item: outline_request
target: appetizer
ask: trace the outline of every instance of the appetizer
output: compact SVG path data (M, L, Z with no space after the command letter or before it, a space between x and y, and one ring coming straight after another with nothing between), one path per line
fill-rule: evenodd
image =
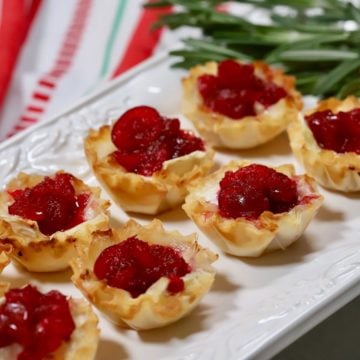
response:
M177 232L166 232L159 220L154 220L148 225L143 227L131 220L120 229L101 232L97 231L93 232L91 242L80 247L78 257L72 260L71 264L74 274L71 280L95 306L117 324L140 330L161 327L180 319L192 310L200 300L209 290L214 280L215 272L211 265L217 258L215 254L201 247L196 241L196 235L183 236Z
M188 215L206 235L218 245L223 251L233 255L241 256L256 257L261 255L265 252L286 248L301 236L307 226L317 212L322 203L323 199L316 191L315 181L306 175L299 176L294 173L293 165L285 165L273 168L258 164L252 164L247 161L233 161L197 183L187 197L183 208Z
M323 186L330 189L346 192L354 192L360 190L360 100L352 96L350 96L343 100L332 98L326 100L320 101L316 107L306 113L305 117L299 117L289 126L288 133L292 150L307 172L312 176Z
M89 304L84 300L69 298L55 290L42 294L36 287L29 285L22 288L10 289L6 286L0 284L0 359L5 360L43 360L47 359L62 360L90 360L94 359L98 344L99 332L97 327L98 321Z
M88 233L96 229L108 228L109 222L106 210L109 205L108 201L100 200L100 189L87 186L81 180L70 174L62 172L58 172L51 176L45 176L21 173L9 183L4 191L0 193L0 249L7 249L9 257L22 265L29 271L44 272L63 270L69 266L69 261L76 253L75 246L78 241L86 241Z
M211 62L191 68L189 75L182 81L183 87L182 108L185 115L192 121L199 132L213 146L234 149L245 149L254 147L269 141L284 131L292 119L296 117L302 106L301 95L296 91L294 78L283 74L282 70L273 68L262 62L244 63L238 60L226 60L219 63Z
M97 178L117 204L127 211L149 214L155 214L172 208L182 203L187 193L187 188L192 182L206 174L212 166L213 151L207 148L202 140L189 131L181 129L179 120L162 117L154 108L146 106L138 106L127 111L111 126L104 126L97 130L91 130L85 141L85 151L89 164Z

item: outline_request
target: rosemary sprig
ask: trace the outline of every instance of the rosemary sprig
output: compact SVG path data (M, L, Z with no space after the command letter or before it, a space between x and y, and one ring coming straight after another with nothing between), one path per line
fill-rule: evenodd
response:
M297 86L302 93L323 96L336 95L342 97L352 93L360 95L360 80L358 80L360 69L360 6L343 0L238 0L237 3L250 4L256 10L261 9L266 12L271 20L270 24L257 24L244 17L218 11L216 7L224 2L220 0L155 0L145 6L150 7L161 7L171 5L179 5L180 11L161 17L155 26L164 25L172 29L184 26L191 26L202 30L203 35L202 39L184 39L185 48L170 53L182 59L173 65L184 69L209 60L219 61L226 58L237 58L249 61L256 59L263 59L271 64L282 66L288 73L297 77Z

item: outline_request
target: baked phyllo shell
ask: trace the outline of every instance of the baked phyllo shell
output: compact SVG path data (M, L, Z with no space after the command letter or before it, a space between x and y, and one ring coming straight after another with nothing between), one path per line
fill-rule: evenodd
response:
M300 199L299 204L287 212L275 214L269 211L264 211L258 219L253 220L242 217L236 218L225 218L220 215L218 210L217 195L219 184L226 171L233 171L251 164L249 161L231 161L230 163L198 182L187 197L183 208L187 214L206 235L225 252L236 256L257 257L267 252L286 248L298 239L303 233L305 229L316 214L323 201L323 197L316 191L316 182L307 175L296 176L293 165L285 165L273 168L277 171L283 173L296 181Z
M117 162L112 154L117 150L111 139L111 126L103 126L98 130L91 130L85 141L85 152L88 162L94 173L97 179L109 194L114 202L126 211L148 214L157 214L177 206L182 203L188 192L188 188L193 182L207 174L213 165L213 159L214 153L210 148L205 151L195 151L187 155L164 162L162 169L156 172L151 176L143 176L132 172L128 172Z
M78 248L78 257L72 260L71 265L74 273L72 279L74 283L91 302L114 322L122 326L129 327L139 330L155 328L167 325L181 318L191 311L205 294L210 290L216 273L210 264L218 258L215 254L199 245L196 241L196 235L183 236L178 231L166 232L159 220L154 220L148 225L143 227L131 219L121 228L116 230L96 231L92 233L92 242ZM183 277L184 285L184 290L175 294L171 294L166 290L170 280L166 277L162 277L150 286L145 293L133 298L128 291L107 285L106 281L97 279L93 271L94 264L99 255L105 248L126 240L133 236L152 244L156 244L173 247L179 250L183 258L191 267L192 271Z
M110 205L108 201L100 199L100 189L96 187L90 187L80 180L75 177L72 178L72 182L76 195L85 192L90 194L89 200L84 212L87 220L65 231L58 231L49 236L46 235L41 232L36 221L30 220L17 215L11 215L8 211L8 206L14 201L9 191L33 187L43 180L45 176L30 174L20 173L9 183L4 191L0 193L0 248L7 249L8 255L11 259L20 264L28 270L35 272L48 272L64 270L69 266L69 261L76 253L75 246L78 241L87 241L89 234L97 229L107 229L109 226L109 221L107 209Z
M235 120L219 113L213 111L205 105L198 88L197 79L204 74L217 75L218 63L214 62L209 62L203 65L196 66L191 69L188 76L182 80L183 93L182 98L182 113L191 120L198 131L212 146L216 147L234 149L248 149L262 144L267 142L275 137L285 130L288 125L298 114L302 107L302 102L300 93L295 90L295 78L284 74L282 70L273 68L262 62L257 61L253 63L255 68L255 74L262 79L266 81L271 81L277 85L283 87L289 95L281 100L265 109L261 109L256 116L247 116L243 118Z
M46 359L57 360L94 360L98 346L99 338L98 319L88 302L82 299L69 298L68 300L71 314L75 324L75 328L69 341L61 345L57 350L46 357ZM21 349L20 345L14 344L7 347L0 348L0 358L3 360L12 360L16 358ZM3 299L5 294L10 288L9 284L7 283L0 282L0 304Z
M292 150L294 154L309 175L315 178L318 183L327 188L345 192L353 192L360 191L360 155L353 152L338 153L334 151L320 148L305 120L301 115L292 122L288 128L288 133ZM313 113L326 110L331 110L334 114L342 111L347 112L360 107L360 100L352 96L350 96L344 100L340 100L335 98L330 98L319 102L315 108L308 111L305 115L310 115Z

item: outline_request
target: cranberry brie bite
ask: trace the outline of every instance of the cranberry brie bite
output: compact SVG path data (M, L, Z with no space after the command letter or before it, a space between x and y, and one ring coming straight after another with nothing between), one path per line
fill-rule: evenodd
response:
M85 141L85 152L89 163L98 180L105 188L115 202L125 210L148 214L155 214L174 207L182 203L188 192L187 188L191 183L208 173L213 164L213 151L206 148L204 142L189 131L181 129L179 120L166 118L162 116L153 108L146 106L138 106L127 111L111 126L104 126L97 130L91 130Z
M285 165L273 168L244 161L232 161L227 165L205 178L196 185L188 196L183 207L188 216L196 223L198 227L224 251L230 254L240 256L256 257L266 252L286 248L300 237L322 203L323 199L316 191L315 183L308 175L296 176L292 165Z
M94 359L98 344L99 332L97 327L98 321L89 304L85 300L67 298L59 292L54 290L47 293L42 293L34 286L28 285L23 288L11 289L0 285L0 359L5 360L90 360Z
M288 131L291 146L295 155L302 164L307 172L312 176L323 186L332 189L347 192L360 191L360 100L352 96L342 100L331 98L326 100L320 101L316 107L306 113L305 117L300 117L289 126Z
M294 78L283 74L282 70L273 68L262 62L256 62L249 64L233 60L226 60L219 63L211 62L191 68L189 75L183 81L183 92L182 105L183 113L192 121L199 132L210 144L219 147L235 149L245 149L254 147L269 141L285 130L291 120L296 117L302 106L301 96L295 89L295 83Z
M87 234L96 229L106 229L110 226L106 210L109 205L108 201L100 200L100 189L90 187L72 175L62 172L58 172L51 176L45 176L21 173L7 185L6 189L0 195L0 248L10 249L7 255L30 271L45 272L63 270L69 266L69 260L76 254L75 246L78 241L87 241Z
M183 236L177 232L166 232L159 220L154 220L147 226L143 227L131 220L120 229L104 232L93 232L91 243L79 248L79 256L71 262L74 274L72 278L73 282L94 305L116 323L123 326L127 326L138 330L156 328L169 324L181 318L193 309L200 300L209 290L214 280L215 272L211 265L217 258L215 254L201 247L196 241L196 235Z

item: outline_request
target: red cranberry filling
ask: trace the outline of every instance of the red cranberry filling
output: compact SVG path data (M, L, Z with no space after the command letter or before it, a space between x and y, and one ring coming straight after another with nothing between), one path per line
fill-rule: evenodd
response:
M202 140L188 131L180 129L180 123L178 119L168 119L163 117L153 108L146 106L139 106L129 110L122 115L113 126L111 134L112 140L117 149L113 154L116 161L128 171L146 176L150 176L155 172L161 169L164 161L183 156L197 150L204 150L204 144Z
M17 215L27 219L37 221L40 231L46 235L50 235L58 231L63 231L73 227L84 221L84 210L88 204L89 194L85 193L76 195L72 182L72 175L63 173L65 174L58 174L53 178L45 177L43 181L33 187L9 192L15 201L7 207L10 215Z
M21 289L15 289L8 291L5 295L5 302L0 305L0 347L6 347L14 344L18 344L22 346L22 350L16 359L21 360L41 360L58 349L64 341L68 341L75 328L75 326L66 297L57 291L51 291L45 294L40 293L35 287L28 285Z
M220 183L220 190L218 194L218 205L221 216L228 218L233 218L244 217L250 219L255 219L259 217L262 212L267 211L274 213L280 213L288 211L298 204L298 195L296 182L287 176L272 169L262 165L253 164L239 169L233 172L227 171Z
M191 268L182 257L174 248L160 245L150 245L134 236L118 244L109 247L102 251L95 263L94 268L94 272L97 278L101 280L106 280L108 285L128 291L134 299L135 298L146 292L148 288L160 278L164 276L169 278L169 283L167 289L170 293L174 294L184 290L184 283L181 277L192 271Z
M246 116L251 116L256 115L255 104L259 103L266 108L276 103L282 98L287 97L287 92L282 88L269 81L265 81L256 76L253 64L241 64L233 60L226 60L219 63L217 75L203 75L198 78L198 88L205 104L210 109L233 119L240 119Z
M335 114L330 110L320 111L305 117L305 119L313 134L318 144L321 148L334 151L338 153L353 152L360 154L360 108L354 109L348 112L339 112Z

